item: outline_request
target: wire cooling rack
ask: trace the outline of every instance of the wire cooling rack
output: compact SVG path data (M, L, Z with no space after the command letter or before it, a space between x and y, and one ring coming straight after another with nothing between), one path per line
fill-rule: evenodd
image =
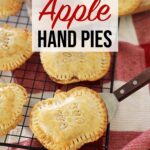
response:
M107 75L102 79L98 81L90 83L89 82L85 82L73 84L66 86L57 84L51 81L47 75L44 71L42 66L40 62L39 54L35 53L24 65L12 72L0 72L0 82L15 82L25 87L27 90L29 94L29 102L24 107L24 116L23 114L24 119L23 120L14 130L10 131L10 133L5 136L0 138L0 150L14 150L15 148L26 149L44 150L44 148L39 144L30 130L28 124L29 114L31 109L35 103L39 101L47 98L52 97L57 89L60 89L65 91L77 86L85 86L93 89L99 92L113 92L114 73L115 67L116 54L114 52L112 55L112 61L110 70ZM27 28L31 30L31 25L29 17L28 17L26 8L25 4L24 4L21 11L16 16L12 16L5 19L1 19L0 21L0 25L7 23L20 28ZM88 144L83 147L82 150L102 150L100 149L106 150L108 149L109 137L109 124L105 135L102 139L101 139L94 143Z

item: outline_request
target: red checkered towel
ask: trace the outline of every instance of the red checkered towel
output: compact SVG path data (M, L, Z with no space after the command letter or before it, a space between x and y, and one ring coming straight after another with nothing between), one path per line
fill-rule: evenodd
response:
M111 124L111 129L109 149L112 150L149 150L150 148L150 99L149 86L147 85L142 89L137 92L128 98L124 101L120 103L118 112ZM121 18L119 34L119 52L117 58L116 74L115 83L115 87L116 89L126 82L128 81L140 72L150 65L150 12L146 12L132 16L124 17Z

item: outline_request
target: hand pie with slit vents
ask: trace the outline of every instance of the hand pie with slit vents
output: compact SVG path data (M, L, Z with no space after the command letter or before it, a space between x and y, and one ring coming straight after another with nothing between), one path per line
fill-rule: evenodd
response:
M0 18L2 18L7 17L12 15L16 15L17 12L18 14L18 12L21 8L22 4L22 0L0 0Z
M117 1L119 2L119 16L128 15L133 13L140 4L141 2L141 0L121 0Z
M12 27L9 25L4 25L4 26L0 28L0 70L3 71L13 70L21 66L32 54L32 49L31 32L26 29L20 29Z
M23 106L27 101L27 93L25 89L21 86L13 83L0 83L0 136L6 135L10 130L15 128L17 125L17 124L21 122L22 118L23 110Z
M65 53L60 52L60 53L43 52L39 55L41 55L41 59L43 66L45 70L52 80L58 83L63 84L68 84L83 81L95 81L105 76L107 73L109 69L111 61L111 58L110 53L106 52L92 53L79 53L81 52L73 53L75 52L70 53L64 52Z
M107 111L104 103L100 95L94 91L88 88L82 87L78 87L66 92L56 92L54 98L52 98L38 102L31 111L30 118L30 127L33 132L37 138L47 149L52 150L76 150L80 148L85 144L90 142L94 142L103 136L106 130L107 124Z

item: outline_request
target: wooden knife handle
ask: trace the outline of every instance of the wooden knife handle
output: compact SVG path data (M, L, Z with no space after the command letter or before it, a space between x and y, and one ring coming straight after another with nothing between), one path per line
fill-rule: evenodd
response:
M142 1L140 5L135 11L136 12L132 12L135 13L133 14L138 13L150 10L150 0L140 0Z
M122 101L123 100L130 95L138 90L142 87L149 83L150 81L150 67L148 68L136 77L135 78L131 80L127 83L115 91L114 93L118 100L118 101Z

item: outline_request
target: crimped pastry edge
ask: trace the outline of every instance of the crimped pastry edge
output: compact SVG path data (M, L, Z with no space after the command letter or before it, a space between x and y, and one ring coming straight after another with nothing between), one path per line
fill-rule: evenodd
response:
M60 80L52 76L50 72L47 67L47 65L44 61L44 58L41 52L40 54L41 62L46 73L47 73L51 80L57 83L66 85L67 84L75 83L84 81L88 81L93 82L91 81L96 81L104 77L108 72L110 68L111 64L111 54L109 52L105 52L107 55L108 53L108 60L109 62L107 67L103 73L104 74L100 73L102 74L97 74L97 76L93 76L93 75L89 77L90 78L84 80L80 79L77 77L72 77L72 79L70 80ZM96 74L95 72L94 74Z
M85 144L96 141L97 140L103 136L106 130L108 121L107 110L105 104L102 99L98 93L88 88L84 87L77 87L72 89L67 92L62 92L67 94L66 96L70 95L76 91L78 93L77 91L84 90L88 91L87 90L96 96L100 101L99 101L102 108L103 114L103 118L104 122L103 129L100 129L100 131L96 133L91 133L91 135L82 135L74 139L70 142L72 144L70 145L65 147L61 147L63 148L58 150L62 150L76 150L80 148ZM32 123L33 115L34 114L35 116L36 112L35 113L36 109L41 107L43 105L51 104L54 99L55 101L55 96L56 98L61 92L62 91L57 91L54 97L54 98L46 99L48 100L41 101L36 104L31 111L30 116L29 126L30 128L33 132L42 145L50 150L56 150L58 149L54 149L51 147L55 147L55 144L52 138L51 137L47 137L43 132L41 128L38 126L38 122L37 122L35 131ZM38 133L35 132L39 131L38 132Z
M19 124L22 120L23 118L21 114L20 116L18 116L14 122L14 124L13 124L6 129L2 131L0 131L0 137L5 135L9 133L11 130L16 128L17 124Z
M14 70L18 68L26 62L32 55L32 37L31 32L26 29L21 29L10 26L12 25L5 24L2 26L1 27L5 29L10 29L21 30L27 33L28 35L28 39L29 47L28 45L27 50L23 51L25 52L20 55L16 55L15 58L13 58L6 62L0 63L0 70L3 71L10 71Z
M21 89L23 94L22 95L22 99L23 97L22 101L24 101L24 104L20 107L22 107L22 113L17 115L15 113L14 116L17 117L13 120L12 121L8 127L7 126L5 123L5 127L7 128L3 129L2 129L0 125L0 136L3 136L10 132L10 130L14 129L15 127L16 129L17 124L21 122L23 118L22 114L23 116L23 106L28 100L28 95L26 89L20 85L15 83L0 83L0 88L2 86L6 86L4 85L8 86L11 85L9 86L14 86L20 88ZM16 92L18 92L17 90Z

